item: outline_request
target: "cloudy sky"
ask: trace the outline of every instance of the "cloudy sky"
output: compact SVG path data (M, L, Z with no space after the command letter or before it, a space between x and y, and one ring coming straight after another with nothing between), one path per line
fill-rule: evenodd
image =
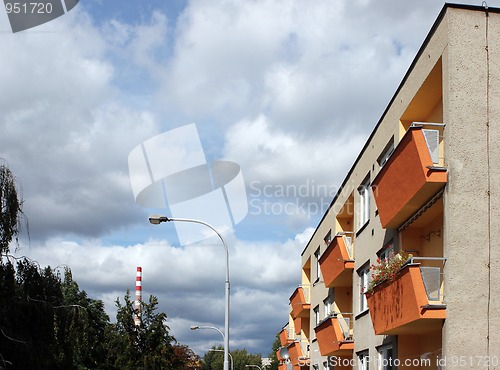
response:
M356 156L387 105L445 2L438 0L403 1L399 0L264 0L240 1L218 0L83 0L64 16L36 28L12 34L6 11L0 9L0 155L18 178L29 228L29 241L26 226L16 256L26 255L44 265L71 267L75 280L91 297L104 300L108 314L114 319L114 300L135 289L136 266L143 267L143 296L157 295L173 335L201 355L213 345L222 344L220 335L213 330L190 331L191 324L224 327L224 256L220 241L214 238L183 246L172 224L150 225L147 219L152 210L135 203L127 159L134 148L153 137L194 122L208 162L222 160L239 163L246 187L248 210L246 217L224 236L229 246L231 278L231 346L268 356L275 335L287 321L289 296L300 282L300 254ZM500 6L500 0L489 0L489 7Z

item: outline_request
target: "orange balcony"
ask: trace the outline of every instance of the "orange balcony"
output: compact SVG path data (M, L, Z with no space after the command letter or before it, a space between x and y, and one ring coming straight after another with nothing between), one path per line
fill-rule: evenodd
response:
M387 162L372 182L372 188L383 228L396 228L409 218L416 212L442 188L444 187L447 181L447 174L445 168L435 167L423 133L421 127L410 127L405 135Z
M289 335L288 326L287 324L279 333L279 337L281 345L282 346L286 346L294 339L290 339Z
M324 320L314 329L316 336L320 352L322 356L351 356L354 349L354 342L351 338L352 323L351 319L338 316L333 316Z
M291 364L292 364L294 369L307 364L308 362L308 358L307 354L305 354L302 348L302 347L301 342L298 341L293 341L295 342L290 343L288 347L288 351L290 359ZM305 344L305 340L302 343Z
M341 235L335 236L321 256L319 260L320 267L325 286L329 288L343 286L348 286L352 284L352 271L354 268L354 261L351 257L352 254L348 251L348 246L351 247L350 242L351 239Z
M298 287L294 292L290 298L290 302L292 309L292 318L303 317L309 317L310 315L309 288Z
M436 279L429 279L426 287L419 264L408 264L401 269L395 280L383 282L374 288L372 292L367 294L367 301L375 333L376 335L420 334L441 328L443 321L446 317L446 307L439 300L429 301L429 292L432 288L431 283Z

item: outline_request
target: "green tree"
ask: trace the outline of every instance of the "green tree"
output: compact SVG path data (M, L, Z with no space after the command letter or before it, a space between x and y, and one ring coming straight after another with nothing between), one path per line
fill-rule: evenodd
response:
M124 300L123 306L118 298L116 301L117 311L117 319L116 324L113 324L108 332L108 346L109 365L119 369L174 369L174 365L178 359L176 360L173 345L175 342L175 338L170 336L168 327L165 323L167 317L165 313L157 312L158 299L151 295L148 303L141 302L141 308L140 323L137 327L134 322L134 317L136 313L133 302L130 299L130 291L127 290Z
M274 342L273 342L271 351L268 356L270 358L271 362L271 366L267 368L270 370L278 370L279 362L276 353L281 346L281 342L279 337L279 333L277 333Z
M61 287L63 298L63 305L56 307L56 328L59 329L58 336L61 340L60 345L63 350L64 356L68 358L66 362L69 366L73 366L79 369L96 369L106 362L107 354L104 344L106 339L106 328L109 324L109 318L104 309L104 305L102 301L89 298L84 290L80 290L78 285L73 279L70 268L65 268L64 273L64 279L62 282Z
M0 158L0 256L9 252L9 246L14 237L17 238L19 230L19 218L22 213L22 203L18 198L16 187L15 178L10 170L6 165L4 160Z
M246 349L237 349L230 352L230 363L232 358L233 362L234 370L248 370L245 365L256 365L261 366L261 354L249 354ZM214 346L207 352L203 358L202 366L202 370L219 370L223 369L224 353L222 345L217 347Z
M245 366L250 364L255 365L261 366L262 362L261 358L261 354L252 354L248 353L246 349L238 349L231 351L234 362L234 370L249 370Z
M80 291L77 284L72 280L70 269L66 269L64 282L61 277L49 267L43 268L25 258L18 261L16 269L10 261L0 264L0 295L3 299L0 308L0 365L3 360L9 361L14 369L96 369L105 361L106 355L103 348L105 328L109 321L101 301L89 299L84 291Z
M219 370L223 369L224 358L223 351L223 346L219 345L218 347L214 346L208 351L206 353L203 357L202 366L202 370Z
M62 305L62 296L60 288L60 281L50 268L41 269L34 263L26 259L18 261L15 271L9 261L3 266L6 273L11 274L8 279L13 284L13 294L6 300L7 304L1 317L0 327L4 343L0 345L4 358L8 358L12 363L14 368L44 369L48 368L61 369L61 354L58 348L54 322L55 314L54 306Z

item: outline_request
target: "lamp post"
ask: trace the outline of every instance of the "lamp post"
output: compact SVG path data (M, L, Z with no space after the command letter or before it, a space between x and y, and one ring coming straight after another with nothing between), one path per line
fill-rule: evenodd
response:
M225 241L222 237L220 233L211 225L203 221L198 220L194 219L180 218L169 218L165 216L157 215L153 215L149 217L150 223L155 225L164 222L183 222L196 223L204 225L210 228L215 232L222 242L225 250L225 268L226 272L225 291L225 330L224 328L225 335L223 335L224 339L224 370L229 370L229 311L230 303L229 305L230 293L229 266L229 254L228 247Z
M245 365L245 367L255 367L259 369L259 370L263 370L262 369L260 366L256 365L248 364L250 365Z

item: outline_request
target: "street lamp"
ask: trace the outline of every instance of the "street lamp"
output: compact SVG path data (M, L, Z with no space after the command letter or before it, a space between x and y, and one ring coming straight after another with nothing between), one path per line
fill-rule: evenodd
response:
M232 355L229 353L230 358L231 362L231 370L234 370L234 361ZM223 350L217 349L210 349L207 351L214 352L224 352Z
M220 233L211 225L203 221L198 220L194 219L178 218L169 218L165 216L159 215L151 215L149 218L150 223L155 225L159 224L163 222L183 222L196 223L204 225L210 228L215 232L222 242L225 250L225 268L226 272L225 291L225 335L223 335L224 339L224 370L229 370L229 311L230 303L229 305L230 293L229 268L229 254L228 247L225 241L222 237Z
M259 370L263 370L262 369L260 366L256 365L253 365L251 364L249 365L245 365L245 367L255 367L259 369Z
M217 331L222 335L223 339L224 340L225 340L225 336L224 334L219 328L211 326L191 326L190 328L191 330L204 329L212 329Z

